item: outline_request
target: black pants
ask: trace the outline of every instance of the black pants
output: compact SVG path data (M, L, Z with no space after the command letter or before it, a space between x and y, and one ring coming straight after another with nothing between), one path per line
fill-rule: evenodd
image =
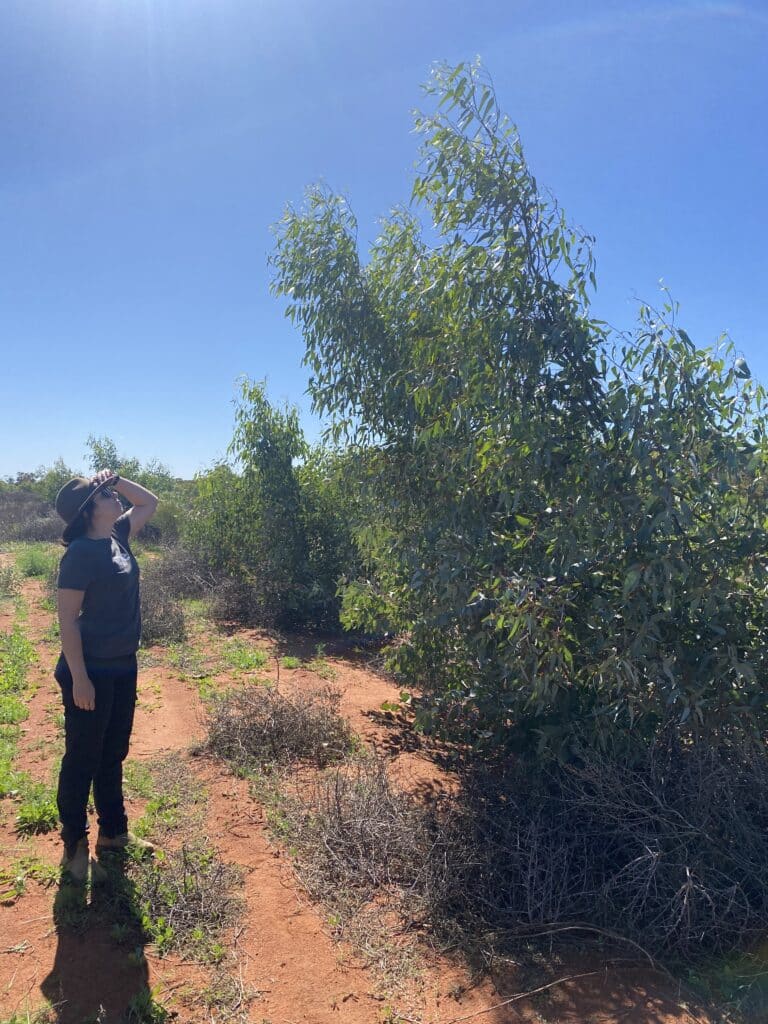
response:
M113 837L127 832L127 820L122 789L122 765L128 753L136 700L137 665L135 655L113 660L88 660L85 666L95 689L95 711L79 709L73 702L73 680L63 653L56 666L55 677L61 689L65 713L65 751L60 770L57 798L62 838L67 847L75 845L87 832L87 803L92 782L100 832L106 836Z

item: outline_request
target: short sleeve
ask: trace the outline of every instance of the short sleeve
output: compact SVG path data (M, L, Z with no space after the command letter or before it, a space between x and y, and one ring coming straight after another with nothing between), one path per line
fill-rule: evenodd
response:
M76 543L72 543L64 555L60 564L58 579L58 588L85 591L96 577L94 562L89 553Z
M129 539L131 526L129 514L124 512L115 522L113 528L113 534L122 544L126 545Z

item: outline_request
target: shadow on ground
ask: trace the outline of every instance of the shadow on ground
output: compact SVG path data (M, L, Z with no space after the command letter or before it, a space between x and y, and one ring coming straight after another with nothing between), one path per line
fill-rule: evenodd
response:
M122 858L111 857L104 865L106 878L89 888L63 880L55 897L53 914L58 940L53 966L40 987L44 996L54 1008L57 1024L117 1024L144 1019L140 1010L151 1003L148 966L144 954L145 940L135 888L126 874L126 864Z

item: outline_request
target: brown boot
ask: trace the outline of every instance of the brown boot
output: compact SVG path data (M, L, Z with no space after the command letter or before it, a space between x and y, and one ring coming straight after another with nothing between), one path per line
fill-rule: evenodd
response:
M114 837L108 837L99 833L96 844L96 852L97 858L105 853L119 853L128 851L141 856L151 856L155 850L154 844L138 837L129 831Z
M89 864L88 838L84 835L74 846L66 846L60 864L64 874L68 876L70 880L78 884L83 884L87 881Z

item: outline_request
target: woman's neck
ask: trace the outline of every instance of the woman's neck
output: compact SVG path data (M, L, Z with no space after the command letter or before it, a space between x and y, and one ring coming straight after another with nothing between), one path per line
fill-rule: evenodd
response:
M86 536L90 539L109 539L112 534L112 525L106 524L92 524L86 532Z

